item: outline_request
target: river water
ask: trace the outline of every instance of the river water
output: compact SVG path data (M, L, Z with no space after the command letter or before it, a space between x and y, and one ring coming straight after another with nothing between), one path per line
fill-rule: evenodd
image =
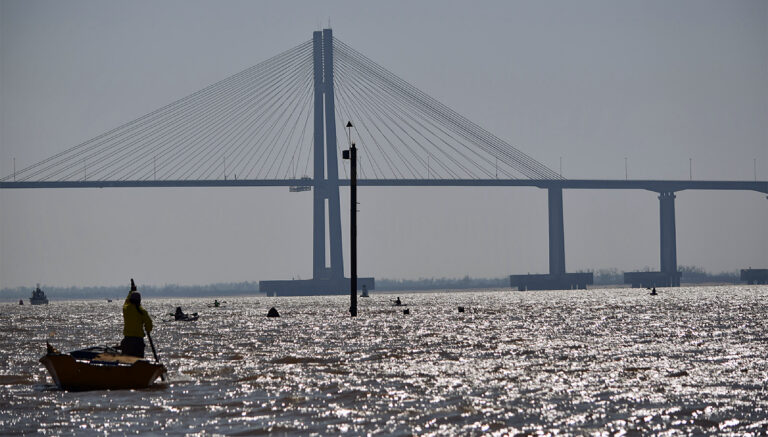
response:
M211 299L149 299L143 303L155 320L154 339L161 359L169 369L169 381L144 390L69 392L57 390L38 359L44 354L46 339L63 351L117 343L122 335L121 301L53 301L47 307L0 303L0 434L84 435L150 433L158 435L349 434L489 435L540 434L648 434L715 433L740 435L768 433L768 286L723 286L663 289L653 298L643 289L599 289L584 291L528 291L406 293L398 294L411 311L407 316L390 302L396 295L373 293L371 298L360 298L360 317L348 318L348 297L226 298L226 306L210 309ZM195 322L163 322L177 305L202 316ZM283 317L268 320L264 315L274 305Z

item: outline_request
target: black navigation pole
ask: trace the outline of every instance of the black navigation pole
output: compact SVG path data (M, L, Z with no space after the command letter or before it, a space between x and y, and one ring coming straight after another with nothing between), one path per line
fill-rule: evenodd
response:
M348 129L348 138L350 145L350 150L343 150L343 159L349 159L351 167L350 180L350 191L351 195L350 204L350 250L351 262L350 307L349 311L352 317L357 317L357 261L356 238L357 231L356 214L357 200L356 202L357 180L357 171L356 148L355 144L351 142L351 129L353 126L350 120L346 126Z

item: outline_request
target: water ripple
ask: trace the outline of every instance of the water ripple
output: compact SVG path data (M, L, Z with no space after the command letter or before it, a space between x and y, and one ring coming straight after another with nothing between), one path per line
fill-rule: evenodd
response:
M164 435L352 434L497 435L534 434L768 434L768 370L766 321L768 286L737 286L665 289L653 299L643 290L616 290L400 294L412 312L405 316L384 294L360 300L360 318L347 317L347 298L229 298L227 307L209 308L205 299L151 299L145 304L157 323L153 336L161 357L170 370L169 381L146 390L70 393L56 390L39 360L47 340L63 350L119 343L121 331L121 302L61 301L38 307L0 303L0 427L4 434L127 434L148 433ZM202 316L197 322L161 322L178 305ZM266 308L277 306L282 318L266 319Z

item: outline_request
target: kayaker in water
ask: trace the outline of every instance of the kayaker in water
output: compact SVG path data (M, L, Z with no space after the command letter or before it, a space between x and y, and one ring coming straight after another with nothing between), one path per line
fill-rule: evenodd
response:
M183 312L181 307L179 306L177 306L174 315L175 320L184 320L188 318L188 315L184 313Z
M402 301L401 301L400 297L397 297L396 302L395 300L395 304L396 306L400 306L402 305Z
M144 340L145 332L150 333L153 327L152 321L146 310L141 305L141 296L138 292L133 279L131 279L131 288L123 306L124 330L123 328L124 338L121 342L121 350L124 355L129 355L143 358L145 346Z

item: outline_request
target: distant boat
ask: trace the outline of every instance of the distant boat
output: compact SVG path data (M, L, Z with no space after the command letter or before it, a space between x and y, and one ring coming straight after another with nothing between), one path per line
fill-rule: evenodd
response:
M366 286L364 284L363 286L361 296L362 297L369 297L369 293Z
M43 304L47 305L49 302L44 292L40 288L38 283L36 289L32 293L30 300L31 305L43 305Z
M21 298L19 301L19 305L23 305L23 301Z

